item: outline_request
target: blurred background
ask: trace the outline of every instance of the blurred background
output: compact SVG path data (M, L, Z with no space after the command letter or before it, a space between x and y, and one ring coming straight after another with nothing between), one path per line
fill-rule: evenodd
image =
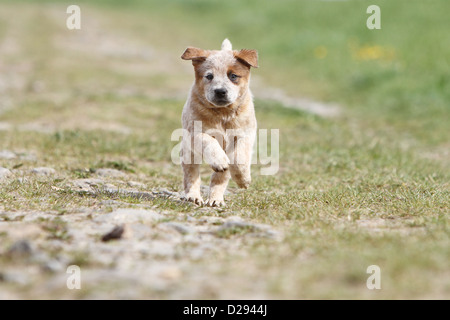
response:
M270 225L285 235L281 242L249 241L240 230L222 237L213 254L193 259L186 243L162 262L177 265L161 277L142 267L136 276L158 279L158 286L144 283L138 294L129 291L131 280L127 278L113 292L107 280L92 281L92 290L79 293L64 291L59 284L47 285L59 273L45 273L39 278L8 283L7 297L63 296L68 297L233 298L449 298L448 206L450 91L450 4L449 0L301 1L130 0L50 1L1 0L0 7L0 170L0 178L10 176L1 183L0 208L3 218L0 233L3 271L25 266L23 261L11 259L6 253L23 234L10 231L24 228L16 218L31 212L47 212L51 217L30 222L46 232L58 232L56 247L49 246L49 237L29 231L36 247L54 257L64 265L75 262L101 274L106 270L135 270L113 262L116 256L108 252L101 261L95 259L98 248L84 245L99 235L84 235L85 225L79 225L81 243L70 226L70 213L91 212L102 213L115 210L117 204L104 204L111 196L103 192L92 198L78 195L70 186L74 180L98 178L100 169L113 169L125 175L104 178L115 187L125 189L131 186L143 191L164 189L177 194L181 191L181 169L171 163L170 153L176 142L170 141L171 132L180 127L181 111L193 78L192 64L179 58L187 46L218 50L224 38L229 38L235 49L258 49L260 68L252 70L252 87L260 129L280 129L280 172L275 176L261 177L255 165L253 191L241 192L231 183L227 211L201 211L189 205L162 199L145 202L148 207L166 212L168 221L204 215L224 220L229 215L245 216L252 221ZM387 285L378 296L365 288L366 266L382 263ZM74 3L81 7L81 30L68 30L66 8ZM367 6L374 4L381 8L381 30L367 29ZM130 250L146 266L150 256L158 261L159 255ZM125 195L114 200L126 206L143 204ZM203 183L207 186L210 169L204 167ZM38 168L48 168L43 175L30 174Z
M448 8L447 2L438 0L425 3L418 1L382 1L378 3L382 11L382 30L369 30L366 26L368 1L249 1L244 4L236 1L95 1L78 2L82 9L82 30L68 30L65 26L67 1L3 1L2 14L2 92L9 97L12 90L20 86L33 93L40 90L59 96L81 93L88 96L95 91L97 96L115 92L154 97L181 98L186 94L186 81L191 75L188 63L180 61L179 56L187 45L213 49L218 48L225 37L230 38L235 48L257 48L260 54L261 68L254 72L255 84L263 88L281 89L287 96L306 97L324 102L338 103L358 114L401 126L413 135L437 143L445 139L446 121L440 121L448 116L449 86L449 58L448 22L445 15ZM8 101L3 101L3 109L7 108Z

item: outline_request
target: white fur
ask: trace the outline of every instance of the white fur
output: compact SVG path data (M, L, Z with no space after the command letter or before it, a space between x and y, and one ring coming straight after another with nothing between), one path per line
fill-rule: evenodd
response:
M221 48L221 50L230 50L231 52L232 48L232 45L230 41L226 38L222 43Z
M235 102L239 95L239 87L233 84L228 77L227 73L228 69L228 66L234 64L236 60L231 51L225 50L218 51L215 51L207 58L203 64L203 68L205 68L205 74L211 73L215 77L211 82L204 78L205 84L204 88L205 90L204 95L210 103L219 107L225 107ZM227 92L228 105L216 105L214 101L215 94L214 90L222 88L226 89L228 93Z

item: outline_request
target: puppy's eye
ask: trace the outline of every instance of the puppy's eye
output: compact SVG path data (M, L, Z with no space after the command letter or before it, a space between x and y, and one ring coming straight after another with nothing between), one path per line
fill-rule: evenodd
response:
M236 80L240 77L239 76L233 73L232 72L229 76L230 80L234 82L234 81L238 81Z
M209 74L204 77L208 80L211 80L215 77L211 74Z

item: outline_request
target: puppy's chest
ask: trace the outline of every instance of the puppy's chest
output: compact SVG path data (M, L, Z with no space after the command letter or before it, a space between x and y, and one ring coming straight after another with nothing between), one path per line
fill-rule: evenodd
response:
M208 130L212 129L213 130L221 131L224 133L228 130L233 130L242 128L242 124L240 120L235 117L229 116L231 117L223 117L222 119L214 121L210 121L206 126L204 129Z

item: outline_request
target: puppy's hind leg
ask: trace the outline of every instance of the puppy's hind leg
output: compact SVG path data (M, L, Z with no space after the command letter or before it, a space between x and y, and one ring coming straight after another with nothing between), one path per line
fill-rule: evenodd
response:
M206 204L213 207L218 206L225 206L224 197L224 193L227 187L230 178L230 174L228 170L223 172L214 172L212 175L210 185L210 191L209 198Z
M230 170L232 179L233 179L240 188L247 189L249 186L251 182L251 170L249 165L230 165Z
M228 152L230 155L230 159L232 159L232 164L230 164L230 169L231 177L237 184L241 188L247 189L251 182L251 164L252 150L254 142L254 136L255 135L251 134L243 138L237 139L234 145L229 147Z

